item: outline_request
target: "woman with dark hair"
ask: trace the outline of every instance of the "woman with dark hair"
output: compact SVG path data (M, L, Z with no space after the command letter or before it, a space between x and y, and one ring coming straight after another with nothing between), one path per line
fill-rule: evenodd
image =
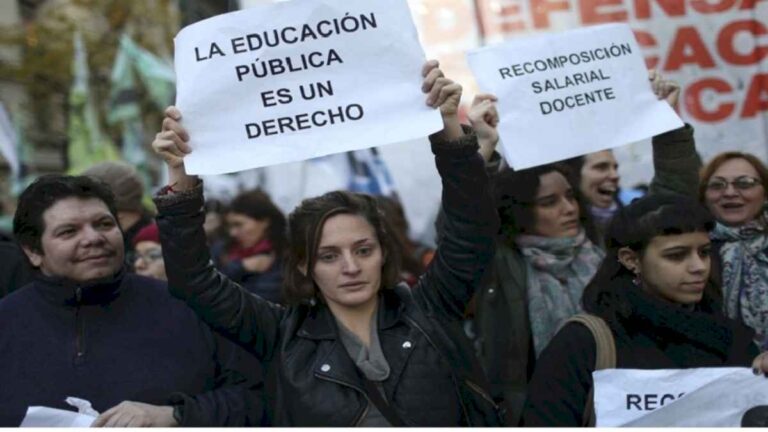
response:
M758 158L748 153L734 152L724 152L712 159L702 171L699 193L699 200L705 204L716 218L717 224L711 235L716 258L713 271L721 282L724 310L729 317L741 321L755 330L757 343L763 348L768 348L768 219L766 204L768 185L768 170Z
M604 320L615 339L616 368L645 369L667 369L722 366L749 366L754 364L765 371L768 367L759 365L758 349L752 342L753 332L747 327L724 316L714 293L716 289L710 280L710 248L709 231L714 227L714 221L708 211L691 198L672 194L655 194L640 199L619 211L609 226L607 241L607 254L597 273L585 290L582 302L585 311ZM536 369L530 382L523 422L524 426L581 426L591 414L587 408L596 358L596 342L590 330L580 323L568 323L557 334L539 358Z
M231 201L225 217L230 238L213 249L213 255L222 272L228 277L253 293L273 302L283 303L282 287L283 258L286 247L286 220L283 214L264 191L257 189L241 193Z
M508 423L516 424L520 421L527 385L538 357L562 324L572 316L582 311L580 300L584 289L596 272L604 256L602 245L602 231L597 223L587 194L582 194L578 177L567 163L554 163L519 171L507 168L493 175L494 193L502 224L496 255L483 287L477 294L475 324L480 359L491 382L494 397L504 400ZM675 131L657 138L654 148L657 172L652 184L652 193L670 189L695 193L696 181L695 167L686 170L684 162L691 153L695 157L691 130L677 131L688 138L678 140L679 134ZM476 128L482 154L493 171L492 155L499 136L495 130ZM651 84L658 98L675 103L680 87L653 74ZM681 171L677 177L663 174L679 162ZM483 94L476 102L480 104L492 103L495 97ZM679 180L689 178L693 183L689 185Z
M181 114L172 106L152 147L166 160L174 191L157 197L158 219L172 293L183 299L216 330L244 347L265 364L269 407L273 426L491 426L500 424L497 407L488 395L483 372L458 324L493 251L493 235L499 227L474 134L464 132L456 117L462 87L445 78L434 60L424 64L422 90L429 94L427 104L442 111L444 129L430 137L443 183L444 233L434 261L414 288L397 283L398 271L397 251L373 197L345 192L333 192L303 201L289 216L289 243L285 285L291 305L284 308L247 292L216 271L209 263L202 227L202 188L198 180L184 174L183 155L189 152L188 135L179 122Z
M584 212L589 213L595 227L594 240L602 247L604 233L610 220L622 205L618 197L620 177L618 171L619 166L612 150L608 149L580 156L562 162L570 167L573 179L585 200ZM678 193L693 197L696 193L698 182L698 172L702 162L696 152L692 126L687 124L681 128L652 137L654 177L650 187L650 193L663 192ZM676 110L681 89L677 83L664 79L654 70L649 70L649 77L653 90L660 99L664 99Z

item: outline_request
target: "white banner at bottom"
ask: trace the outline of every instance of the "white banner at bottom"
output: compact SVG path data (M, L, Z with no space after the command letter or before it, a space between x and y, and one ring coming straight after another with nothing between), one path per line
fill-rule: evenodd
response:
M768 379L762 376L755 376L749 368L723 368L669 369L658 370L612 369L593 372L596 421L598 427L632 426L636 427L740 427L746 412L756 407L768 406Z

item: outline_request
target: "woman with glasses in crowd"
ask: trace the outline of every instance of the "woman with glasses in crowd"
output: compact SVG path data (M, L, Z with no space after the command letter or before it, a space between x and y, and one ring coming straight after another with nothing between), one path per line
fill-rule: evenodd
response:
M717 224L711 235L716 258L713 269L717 277L721 279L723 303L726 315L743 322L756 331L756 341L765 349L768 333L768 245L766 205L766 192L768 188L768 168L756 157L748 153L734 152L725 152L712 159L702 171L699 197L716 218Z

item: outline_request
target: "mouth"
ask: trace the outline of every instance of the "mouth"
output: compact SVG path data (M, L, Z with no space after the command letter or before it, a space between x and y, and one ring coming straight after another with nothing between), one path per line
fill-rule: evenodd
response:
M701 292L705 289L706 283L706 281L699 281L697 282L687 282L682 284L686 291L691 292Z
M597 187L597 193L602 197L606 199L612 199L615 195L618 189L616 184L605 184Z
M575 220L570 220L563 223L562 226L565 228L576 228L580 225L580 221L577 219L573 219Z
M736 211L742 209L745 205L741 203L729 202L725 202L727 203L721 203L720 206L723 210L730 211Z
M115 254L113 253L103 253L96 255L92 255L84 257L78 260L78 262L96 262L108 260L112 258Z
M352 282L349 282L339 285L340 288L347 288L345 289L354 288L358 288L362 287L366 285L366 282L362 281L356 281Z

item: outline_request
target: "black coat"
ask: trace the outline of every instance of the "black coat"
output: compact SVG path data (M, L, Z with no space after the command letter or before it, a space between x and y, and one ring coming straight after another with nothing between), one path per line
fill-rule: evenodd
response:
M378 314L379 337L383 352L391 368L390 377L382 383L387 399L406 424L415 426L498 425L500 421L496 405L488 395L484 375L460 326L465 307L473 294L483 270L492 257L498 222L488 189L488 184L473 135L458 142L432 145L443 182L444 231L441 244L431 265L416 286L410 289L403 285L381 290ZM202 190L200 186L188 192L157 197L158 221L172 293L185 300L212 327L249 350L268 366L267 391L274 424L280 426L354 426L365 417L369 405L356 367L340 340L335 320L325 303L282 307L251 294L217 272L210 261L202 227L204 219Z
M22 251L12 237L0 231L0 298L20 288L28 283L31 279L32 269Z
M752 340L754 332L745 326L725 317L716 309L688 311L680 306L662 302L634 288L627 291L632 310L629 317L607 321L614 335L616 346L616 367L635 369L671 369L728 366L749 367L758 351ZM528 426L581 426L588 393L593 385L596 345L591 332L581 324L569 323L558 333L539 357L535 372L529 385L528 397L523 414L523 425Z
M0 426L19 426L28 407L37 405L72 410L63 400L69 396L88 399L97 411L102 412L126 400L159 405L184 404L184 426L241 426L249 422L260 423L260 393L250 390L242 375L224 367L236 362L243 367L243 359L237 358L236 347L214 335L183 303L169 296L164 282L121 272L117 277L95 283L81 285L36 275L34 282L0 300Z

